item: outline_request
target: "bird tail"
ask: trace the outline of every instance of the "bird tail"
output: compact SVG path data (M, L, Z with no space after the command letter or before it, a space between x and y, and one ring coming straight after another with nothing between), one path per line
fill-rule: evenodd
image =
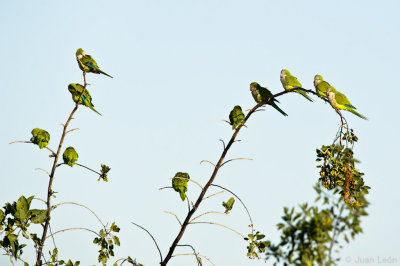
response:
M344 109L351 112L357 116L365 120L368 120L368 118L359 113L353 109L351 108L347 108L349 109Z
M182 201L185 201L186 197L185 192L183 191L178 192L180 193L180 198L181 196Z
M109 78L114 78L112 76L108 74L101 70L99 70L99 72L105 75L111 77Z
M278 107L275 103L274 103L269 104L283 115L286 116L288 116L285 112Z
M311 102L313 102L313 101L306 93L306 92L300 90L296 90L294 91L300 94L304 97Z
M90 105L88 107L95 112L100 115L101 115L99 112Z

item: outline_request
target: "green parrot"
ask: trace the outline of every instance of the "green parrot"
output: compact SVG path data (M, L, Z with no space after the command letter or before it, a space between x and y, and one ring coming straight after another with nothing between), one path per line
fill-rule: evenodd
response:
M50 134L46 131L42 129L38 128L34 128L31 132L32 133L32 137L30 140L30 141L39 146L40 150L41 149L47 146L50 139Z
M328 88L330 88L333 93L337 93L336 89L323 79L321 75L315 75L314 80L314 84L316 91L320 98L327 98L327 94L326 93Z
M290 74L289 70L285 69L283 69L281 70L280 79L282 84L285 90L289 90L297 88L302 88L302 86L298 79ZM292 90L295 92L300 94L308 100L312 102L314 101L306 94L306 92L299 90Z
M86 54L82 48L79 48L76 52L76 56L78 63L79 66L82 71L89 72L93 73L100 74L100 73L110 77L113 78L113 77L106 73L101 70L100 69L97 64L95 60L89 55Z
M72 167L73 165L77 163L78 158L78 154L77 153L73 147L67 147L63 154L63 160L65 164L67 164Z
M80 84L76 83L72 83L68 85L68 89L72 96L73 101L76 103L85 87ZM88 90L89 89L86 89L79 102L79 104L83 105L90 108L92 110L98 114L101 115L98 111L94 109L92 101L92 98Z
M263 101L267 99L273 95L268 89L260 86L257 82L254 82L250 84L250 90L254 99L257 103L261 103ZM272 101L267 102L268 105L270 105L282 114L282 115L287 116L287 114L277 106L275 102L279 102L278 103L280 102L274 98Z
M230 113L229 115L229 119L231 126L232 124L232 129L235 129L238 125L242 123L244 119L244 115L240 106L236 105Z
M173 188L175 191L180 193L180 196L182 200L183 202L186 198L185 192L187 191L188 179L190 179L189 173L177 172L172 180L172 184ZM176 178L179 177L181 178Z
M227 202L223 202L222 204L224 208L225 206L225 213L228 214L230 210L231 212L233 205L235 201L235 200L232 196Z
M336 109L345 110L350 112L354 114L363 119L368 120L367 118L356 111L354 110L356 109L350 102L345 95L341 93L338 91L335 92L330 89L332 88L327 88L326 94L329 101L332 107Z

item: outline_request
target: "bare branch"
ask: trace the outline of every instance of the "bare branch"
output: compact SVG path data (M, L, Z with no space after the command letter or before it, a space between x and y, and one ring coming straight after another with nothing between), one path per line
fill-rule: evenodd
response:
M197 266L200 266L200 264L199 260L197 256L197 254L193 246L186 244L182 244L184 245L176 245L179 246L183 247L187 246L190 247L193 251L194 256L195 254L197 264L199 265Z
M164 211L165 213L175 216L175 217L180 225L181 227L182 225L182 224L180 220L179 219L176 214L173 213L168 211Z
M217 225L223 227L232 231L233 232L234 232L243 238L245 237L240 233L234 229L233 229L229 227L218 223L210 222L203 221L201 222L191 222L188 224L208 224Z
M75 164L81 167L85 168L101 176L101 173L98 172L84 165L78 164L80 163L77 163Z
M232 161L237 160L254 160L250 158L233 158L235 159L231 159L221 164L221 167L226 164Z
M157 248L161 259L160 262L164 261L163 260L161 252L159 247L155 239L149 231L143 227L133 222L130 222L133 224L147 232L153 240Z
M41 168L35 168L35 170L40 170L44 172L48 175L50 176L50 174L48 173L49 172Z
M199 163L202 164L204 162L208 162L209 163L215 167L216 167L215 164L210 161L206 160L203 160Z
M207 257L206 256L199 253L196 254L198 255L196 256L201 257L205 259L211 263L211 264L215 266L215 264ZM172 256L173 257L183 256L190 255L196 255L192 253L185 253L187 254L182 253L181 254L177 254Z
M57 231L54 233L46 237L46 239L50 237L52 237L57 234L63 232L73 230L85 230L93 233L101 237L98 233L92 230L87 228L77 227L75 228L68 228Z
M21 143L34 143L30 141L14 141L7 144Z
M189 221L189 223L191 223L195 220L205 215L214 213L217 214L221 214L227 216L229 215L226 213L224 213L216 211L208 211L210 212L206 212L201 214L194 218Z
M226 146L224 141L222 139L218 139L222 142L223 146L224 151L226 147Z
M219 192L218 192L204 198L203 197L203 201L214 196L227 192L224 190Z
M78 130L79 130L79 128L76 128L66 131L65 135L66 134L67 134L73 131Z
M60 203L56 205L54 205L50 208L53 210L62 205L68 204L73 205L75 205L85 208L91 212L97 219L102 225L105 228L106 227L99 217L97 216L95 212L88 207L82 204L77 203L73 202L62 202L64 203Z

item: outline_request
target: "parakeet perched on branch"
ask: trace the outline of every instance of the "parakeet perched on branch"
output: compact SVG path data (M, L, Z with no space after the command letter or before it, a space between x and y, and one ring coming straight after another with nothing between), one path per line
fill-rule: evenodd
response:
M89 72L93 73L100 74L100 73L110 77L113 78L113 77L106 73L101 70L100 69L97 64L95 60L89 55L86 54L82 48L79 48L76 52L76 57L79 66L82 71Z
M350 112L354 114L363 119L368 120L367 118L356 111L354 110L356 109L350 102L345 95L341 93L338 91L334 92L329 88L328 88L326 93L329 101L332 107L336 109L345 110Z
M257 103L260 103L265 100L274 95L266 88L260 86L257 82L254 82L250 84L250 90L254 99ZM276 105L276 102L280 103L279 102L279 101L274 98L274 99L266 103L269 105L270 105L282 114L282 115L287 116L287 114Z
M316 91L317 94L322 98L327 98L327 94L326 93L328 88L330 88L333 93L336 93L336 89L323 79L321 75L315 75L314 80L314 84Z
M50 134L46 131L42 129L38 128L34 128L31 132L32 134L32 138L29 140L38 145L40 149L41 149L47 146L50 139Z
M227 202L223 202L222 204L224 208L225 206L225 213L228 214L230 210L231 212L233 205L235 201L235 200L232 196Z
M68 85L68 89L72 96L73 101L74 101L76 104L78 100L84 89L84 86L81 85L77 83L72 83ZM92 102L92 98L88 90L89 89L86 89L81 98L79 102L79 104L83 105L90 108L92 110L98 114L101 115L98 111L94 109Z
M285 69L283 69L281 70L280 79L282 84L285 90L291 90L297 88L302 88L302 86L298 79L290 74L289 70ZM308 100L312 102L314 101L303 91L301 90L292 90L295 92L300 94Z
M188 173L181 172L177 172L172 180L172 186L175 191L179 193L182 200L183 202L186 198L185 192L187 191L188 179L190 179L190 177Z
M238 125L242 123L244 119L244 115L240 106L236 105L230 113L229 115L229 119L231 126L232 124L232 129L235 129Z
M67 164L72 167L73 165L77 163L78 158L78 154L77 153L73 147L67 147L63 154L63 160L65 164Z

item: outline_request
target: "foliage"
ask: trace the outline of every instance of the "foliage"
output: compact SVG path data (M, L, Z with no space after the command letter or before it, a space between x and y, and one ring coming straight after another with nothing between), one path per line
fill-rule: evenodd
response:
M105 228L105 230L101 229L99 233L99 237L94 238L93 243L98 245L101 249L99 251L98 261L105 265L110 256L114 256L114 244L118 246L120 246L120 242L118 237L112 234L111 232L119 232L120 228L113 222L109 229Z

